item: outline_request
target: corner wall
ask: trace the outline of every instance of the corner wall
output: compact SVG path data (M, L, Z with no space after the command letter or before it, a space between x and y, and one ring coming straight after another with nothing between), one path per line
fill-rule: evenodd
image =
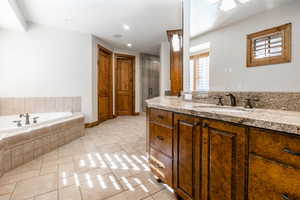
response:
M160 69L160 96L165 96L165 91L169 91L170 89L170 46L169 42L163 42L161 43L160 54L160 61L161 65Z

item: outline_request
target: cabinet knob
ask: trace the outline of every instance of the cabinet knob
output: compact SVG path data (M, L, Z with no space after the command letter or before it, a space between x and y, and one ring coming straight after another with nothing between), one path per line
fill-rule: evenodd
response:
M209 124L207 123L203 123L203 128L209 128Z
M195 121L194 126L199 126L200 125L200 121L196 122Z
M282 194L281 197L283 200L291 200L288 195L289 194Z
M161 119L163 119L165 117L161 115L156 116Z
M158 164L156 164L156 167L159 169L163 169L163 167Z
M163 141L165 139L161 136L157 136L156 138L159 140Z

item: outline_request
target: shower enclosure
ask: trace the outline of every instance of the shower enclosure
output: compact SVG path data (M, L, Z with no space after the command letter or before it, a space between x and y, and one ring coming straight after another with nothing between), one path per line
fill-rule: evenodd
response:
M146 112L146 105L145 100L155 97L159 96L159 87L160 67L160 60L159 56L155 56L146 54L142 54L141 57L141 75L142 73L141 79L142 85L141 89L142 101L142 110Z

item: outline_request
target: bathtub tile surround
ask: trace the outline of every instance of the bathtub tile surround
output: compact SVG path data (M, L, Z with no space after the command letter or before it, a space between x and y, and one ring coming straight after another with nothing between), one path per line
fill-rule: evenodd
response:
M0 115L14 115L22 113L34 113L55 112L71 112L69 111L77 112L81 112L81 97L30 97L26 97L24 98L0 98Z
M80 113L76 113L70 117L53 122L44 123L36 127L32 127L28 129L17 130L11 133L2 133L0 143L0 174L11 170L23 164L39 158L40 156L58 148L80 137L84 136L84 115Z
M201 95L197 92L193 92L193 101L201 103L205 103L216 104L218 100L214 98L217 96L223 96L223 101L225 105L230 105L230 99L224 95L231 93L236 97L238 107L239 106L245 106L245 100L248 98L252 99L252 103L255 108L272 109L279 110L296 111L300 112L300 93L286 92L230 92L232 91L224 92L212 91L207 93L207 95ZM253 101L253 99L257 99L259 101Z
M4 145L5 147L4 142L3 140L0 140L0 178L4 173L4 169L3 165L4 165L3 161L4 153Z

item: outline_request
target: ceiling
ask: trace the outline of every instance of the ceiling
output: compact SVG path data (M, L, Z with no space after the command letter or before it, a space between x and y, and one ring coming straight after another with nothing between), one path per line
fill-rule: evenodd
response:
M9 0L11 1L5 0L7 1L2 0L1 2L0 0L0 28L15 30L25 31L26 27L25 26L26 22L22 19L23 17L21 13L19 10L18 6L14 0Z
M226 12L220 9L221 3L217 3L213 4L208 1L210 0L191 0L191 19L190 21L191 25L190 29L191 33L191 37L195 37L205 33L211 31L224 27L252 16L262 12L266 10L272 9L286 3L288 3L297 0L250 0L245 3L239 3L239 0L234 0L238 6Z
M34 23L56 28L71 30L94 35L109 43L116 48L136 51L153 54L159 54L160 43L167 40L166 34L166 30L180 28L181 20L181 0L17 0L18 4L26 20ZM123 25L130 25L130 30L124 30ZM122 35L121 39L113 36L117 34ZM131 48L127 47L128 42L132 44ZM3 25L0 20L0 26Z

